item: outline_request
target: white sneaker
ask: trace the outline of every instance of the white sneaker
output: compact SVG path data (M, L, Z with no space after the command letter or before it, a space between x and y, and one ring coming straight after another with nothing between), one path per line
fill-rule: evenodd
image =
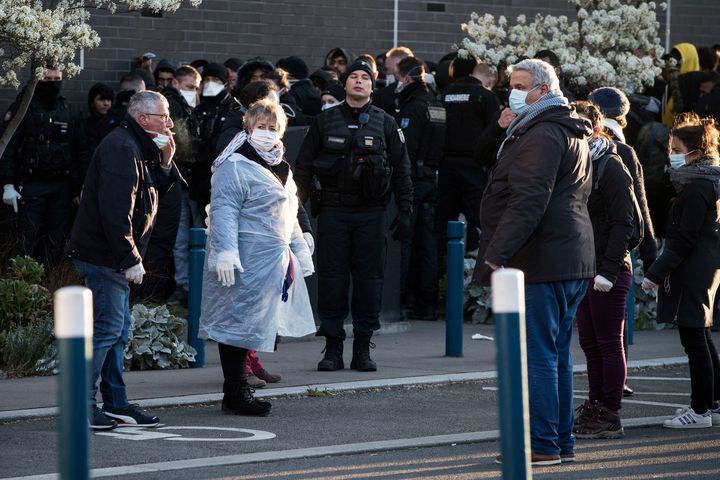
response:
M667 428L684 429L705 428L712 427L712 419L710 411L708 411L701 415L697 414L692 408L688 407L682 409L678 409L682 412L675 417L664 421L663 427Z
M711 414L712 424L715 427L720 427L720 407L717 407L719 408L709 410L710 414Z
M720 427L720 407L709 410L711 417L712 426L716 427ZM676 409L675 413L676 417L682 415L692 408L689 406L685 407Z

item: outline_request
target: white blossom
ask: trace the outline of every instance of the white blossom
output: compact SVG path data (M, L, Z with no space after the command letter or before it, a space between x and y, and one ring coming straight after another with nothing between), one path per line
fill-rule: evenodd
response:
M661 58L664 52L658 36L659 26L656 15L658 8L665 9L667 4L641 0L567 0L576 10L576 16L574 20L565 16L537 15L529 19L524 15L518 15L515 25L509 25L503 16L496 20L491 14L479 15L473 12L469 22L462 25L462 29L468 36L460 42L458 54L462 57L473 56L479 61L496 66L501 60L511 64L521 57L532 57L538 51L546 49L554 51L559 57L571 87L587 87L614 86L631 93L653 84L654 80L661 72Z
M18 72L28 66L35 66L33 73L36 78L41 78L44 71L43 66L53 66L64 71L65 77L71 77L80 72L80 66L74 61L80 49L91 49L100 45L100 37L89 23L91 9L103 9L114 12L119 4L138 10L146 8L156 12L164 11L175 12L181 5L183 0L57 0L51 8L46 8L42 0L0 0L0 38L4 47L0 51L0 85L19 87ZM202 0L189 0L190 5L198 6Z

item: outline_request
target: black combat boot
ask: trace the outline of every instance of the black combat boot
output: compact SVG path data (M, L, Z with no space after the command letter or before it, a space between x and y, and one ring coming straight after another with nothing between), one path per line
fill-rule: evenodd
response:
M343 354L343 340L338 338L326 337L326 345L324 351L324 358L319 363L317 367L318 371L334 371L344 369Z
M225 382L223 389L224 397L222 403L222 410L227 413L242 415L248 415L265 416L271 411L271 403L256 399L253 394L253 391L245 381L239 382Z
M370 357L369 351L371 347L373 348L376 346L370 341L371 335L356 335L353 341L353 354L351 364L351 368L357 370L366 372L375 371L377 370L377 365Z

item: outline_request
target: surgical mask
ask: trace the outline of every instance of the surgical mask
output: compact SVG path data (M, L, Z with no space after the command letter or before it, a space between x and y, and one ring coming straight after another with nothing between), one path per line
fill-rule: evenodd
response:
M324 111L336 106L339 105L340 102L335 102L337 103L330 103L324 104L321 106L321 110Z
M180 90L181 95L182 95L186 102L189 106L194 108L196 106L197 100L197 95L196 91L192 90Z
M159 132L151 131L146 130L147 133L154 134L156 135L152 140L161 151L169 142L170 138L169 136Z
M516 89L512 89L510 93L508 101L511 109L515 114L520 114L528 105L526 102L527 95L538 87L536 87L528 91L524 91Z
M217 83L212 81L208 81L203 87L203 96L209 97L213 97L217 95L222 92L224 88L224 84Z
M669 155L669 159L670 167L674 169L680 168L686 164L685 157L686 159L686 154L680 153L676 154L671 154Z
M252 145L256 148L262 151L266 152L272 150L274 146L278 144L280 140L278 132L269 130L254 129L250 137Z

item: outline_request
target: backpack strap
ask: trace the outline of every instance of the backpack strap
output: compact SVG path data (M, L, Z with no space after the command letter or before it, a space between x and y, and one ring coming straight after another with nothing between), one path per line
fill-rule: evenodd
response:
M599 187L599 182L603 174L609 160L614 154L612 153L606 153L597 160L593 166L594 169L597 168L597 175L595 178L593 185L593 190L597 190Z

